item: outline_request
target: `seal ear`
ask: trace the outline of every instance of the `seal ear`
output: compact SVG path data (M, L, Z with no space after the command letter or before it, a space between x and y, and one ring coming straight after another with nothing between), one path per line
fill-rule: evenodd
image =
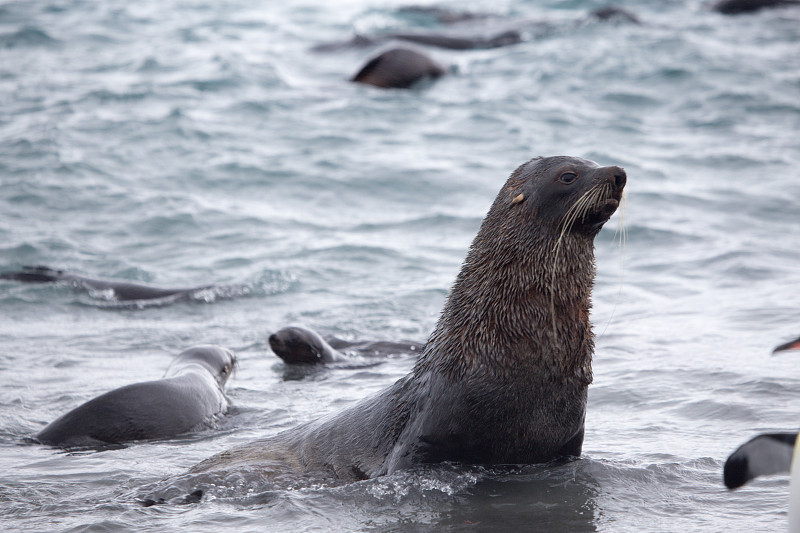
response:
M520 203L525 199L523 193L518 194L520 195L515 196L512 200L512 205L515 205Z

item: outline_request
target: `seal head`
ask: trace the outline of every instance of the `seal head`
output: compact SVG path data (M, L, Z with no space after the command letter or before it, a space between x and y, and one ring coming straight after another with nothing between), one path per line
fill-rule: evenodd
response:
M216 345L199 345L181 352L170 364L165 373L165 378L171 377L194 371L204 371L212 376L220 388L223 388L236 365L236 357L230 350Z
M363 66L359 72L352 77L351 81L381 88L409 88L421 81L427 79L435 79L445 74L445 69L426 55L420 52L405 48L392 48L371 59Z
M301 327L286 327L272 334L268 339L271 348L275 354L288 364L321 364L334 362L346 359L343 355L334 349L316 332Z
M533 230L535 239L542 231L539 226L544 223L552 230L558 228L559 234L564 231L571 231L593 236L597 234L603 225L618 208L626 181L626 173L621 167L601 167L593 162L578 157L563 157L536 158L519 167L511 176L508 186L512 204L526 204L528 215L518 222L524 222L528 217L537 219L537 225L527 224L529 231ZM509 224L514 223L510 218Z

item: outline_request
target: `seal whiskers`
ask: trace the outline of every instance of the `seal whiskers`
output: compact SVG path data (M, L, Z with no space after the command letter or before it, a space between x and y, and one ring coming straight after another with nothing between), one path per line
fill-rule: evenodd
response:
M614 317L622 292L624 285L625 263L625 248L627 240L627 231L624 218L627 205L627 193L623 192L620 204L617 230L615 231L613 240L619 237L620 258L619 263L620 272L619 285L612 309L608 319L605 324L599 336L603 336L608 327L611 323Z
M559 258L564 237L578 220L584 220L592 207L596 206L601 199L610 197L611 193L611 185L605 181L592 187L576 200L564 215L561 221L560 226L559 236L553 249L553 259L550 270L550 309L552 325L553 342L558 343L555 306L555 290L556 284L555 275L557 271L557 262Z

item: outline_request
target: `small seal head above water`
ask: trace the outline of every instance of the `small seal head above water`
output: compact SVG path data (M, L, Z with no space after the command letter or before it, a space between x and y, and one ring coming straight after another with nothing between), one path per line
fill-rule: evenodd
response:
M445 69L437 63L421 52L405 48L394 48L383 52L370 60L366 64L350 81L371 85L382 88L409 88L415 84L426 79L435 79L445 74Z
M501 189L471 246L436 327L411 373L391 386L338 413L216 455L190 469L189 474L250 470L275 481L305 479L344 483L384 475L416 465L446 461L477 464L527 464L545 462L564 455L581 454L588 386L592 379L593 336L589 319L590 299L595 273L593 238L617 208L627 179L621 167L603 167L584 159L562 156L534 159L520 166Z
M330 363L347 359L342 354L334 349L320 336L315 332L304 328L296 327L286 327L270 335L269 342L271 350L287 364L321 364Z
M166 438L189 432L212 422L227 411L228 402L222 390L235 365L235 356L228 350L217 346L203 345L185 350L173 360L162 379L128 385L103 394L81 405L57 419L37 434L35 438L39 443L67 447L102 447L136 440Z
M365 361L363 357L370 358L393 355L412 354L420 354L425 345L413 342L369 341L348 341L334 337L323 338L315 332L301 327L286 327L270 335L269 344L274 353L288 365L315 365L341 362L356 363ZM338 350L348 350L346 354Z

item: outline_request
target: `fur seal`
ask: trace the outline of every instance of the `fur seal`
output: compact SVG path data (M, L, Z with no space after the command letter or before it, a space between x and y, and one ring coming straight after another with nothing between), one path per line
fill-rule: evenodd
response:
M626 182L626 172L618 166L603 167L582 158L562 156L532 159L515 170L499 192L471 246L435 328L411 373L387 388L342 411L210 457L189 469L188 476L206 473L257 472L276 486L308 482L347 483L383 475L417 465L447 461L486 465L539 463L581 454L588 387L592 380L591 364L594 342L589 316L591 292L595 277L594 238L618 207Z
M43 266L23 266L22 271L16 272L0 273L0 279L34 283L65 282L77 287L91 292L110 291L110 298L119 301L151 300L175 296L190 295L196 292L213 288L214 285L178 288L163 288L120 280L115 280L92 278Z
M523 41L523 36L520 31L512 29L486 36L458 35L447 35L436 33L410 32L397 32L382 34L374 36L368 36L357 34L350 39L343 41L316 45L311 49L316 52L328 52L350 48L359 48L378 45L392 41L400 41L452 50L491 49L516 44Z
M401 15L420 16L429 18L438 23L446 25L478 20L504 18L500 15L495 13L485 13L470 11L459 11L440 7L418 6L408 6L398 8L397 13ZM592 10L588 16L602 20L607 20L616 18L639 25L640 21L637 16L628 10L619 6L612 4L611 4Z
M796 0L722 0L711 7L712 10L722 14L733 15L755 12L767 8L775 8L791 6L800 6L800 1Z
M325 364L352 361L351 357L338 350L347 349L359 355L378 356L407 353L420 353L425 346L417 343L399 343L383 341L369 342L351 342L335 338L331 338L327 341L314 331L299 327L286 327L272 334L268 339L272 351L287 364L293 365L300 364Z
M611 4L598 8L590 12L589 17L602 21L620 21L638 25L642 23L639 17L632 12L622 7Z
M495 19L495 24L490 25L487 31L472 24L440 32L423 31L389 32L369 36L357 33L350 39L316 45L310 49L316 52L329 52L346 49L381 45L393 41L398 41L452 50L491 49L514 45L538 36L545 36L558 29L559 23L540 19L520 19L495 15L480 16L476 14L433 8L430 12L436 21L446 24L479 19ZM628 22L641 25L640 19L630 11L614 5L608 5L591 11L584 17L573 22L572 26L579 25L591 20ZM500 30L490 31L499 22L508 22L502 25ZM400 9L401 14L406 10Z
M48 425L34 437L39 443L64 447L101 447L136 440L166 438L189 432L213 420L227 411L228 401L223 392L223 388L235 364L235 357L231 351L214 345L201 345L183 351L171 363L162 379L128 385L103 394L66 413Z
M368 61L350 81L382 88L409 88L413 85L425 79L435 79L445 74L445 69L423 53L404 48L394 48L383 52Z
M273 352L287 364L323 364L346 360L346 356L333 348L320 336L315 332L301 327L286 327L270 335L268 341Z

